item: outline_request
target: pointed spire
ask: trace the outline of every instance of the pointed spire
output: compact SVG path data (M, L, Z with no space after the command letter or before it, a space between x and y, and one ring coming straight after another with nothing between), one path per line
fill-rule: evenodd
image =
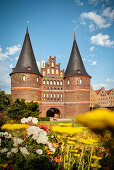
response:
M27 25L26 34L28 34L28 23Z
M74 40L72 49L68 64L65 72L65 76L63 77L81 76L89 76L85 69L81 56L76 42L75 35L75 31L74 33Z
M74 34L74 42L76 40L75 37L75 31Z
M19 58L17 62L16 66L11 74L14 73L31 73L41 75L41 73L39 71L35 58L31 43L28 31L28 24L27 26L26 33L23 45L21 51Z

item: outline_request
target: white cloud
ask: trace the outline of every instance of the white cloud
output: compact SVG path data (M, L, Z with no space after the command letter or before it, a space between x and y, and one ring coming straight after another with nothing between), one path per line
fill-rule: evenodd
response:
M94 44L107 47L113 47L114 43L114 41L112 41L109 39L109 35L102 35L102 33L98 33L100 34L95 35L90 38L91 43Z
M89 26L89 30L92 32L93 31L95 31L95 25L94 24L90 24Z
M114 79L107 78L106 81L109 82L114 82Z
M82 2L79 0L75 0L75 3L79 5L79 6L83 6L83 2Z
M96 65L97 61L93 61L91 65Z
M106 88L110 86L108 84L104 84L100 83L101 84L97 84L93 85L93 88L96 90L103 87Z
M111 7L107 7L107 8L103 10L102 15L107 17L111 19L112 21L114 18L114 8L111 12Z
M7 50L6 54L9 55L13 55L20 51L21 50L21 46L18 44L17 46L15 45L11 47L7 47L6 50Z
M10 68L12 69L14 67L13 64L10 64L9 67Z
M0 46L0 60L6 60L4 59L9 58L7 54L2 52L2 48Z
M95 48L96 47L90 47L90 51L93 51Z
M109 0L88 0L88 3L91 4L95 5L96 6L101 3L106 2L107 2L108 4Z
M107 20L102 17L102 16L97 14L94 12L87 12L89 13L85 12L80 15L82 19L82 20L87 19L88 19L92 21L100 28L107 28L111 26L111 24L107 22ZM90 23L90 29L94 29L94 28L93 24L92 27Z

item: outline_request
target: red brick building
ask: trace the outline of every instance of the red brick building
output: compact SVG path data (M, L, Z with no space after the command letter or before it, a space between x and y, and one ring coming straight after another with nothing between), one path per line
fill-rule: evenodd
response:
M36 63L36 62L32 47L28 31L28 27L27 29L25 37L25 38L21 52L15 68L13 70L11 74L10 73L11 79L11 91L12 99L14 100L17 98L25 98L26 102L31 101L37 101L39 104L40 108L42 112L41 116L57 117L68 118L73 118L75 115L84 113L90 110L90 79L91 78L86 71L75 39L75 34L74 36L74 40L72 49L68 64L65 72L63 72L65 71L60 69L60 63L56 65L56 57L52 58L50 55L49 61L44 64L41 69L41 74L40 72Z

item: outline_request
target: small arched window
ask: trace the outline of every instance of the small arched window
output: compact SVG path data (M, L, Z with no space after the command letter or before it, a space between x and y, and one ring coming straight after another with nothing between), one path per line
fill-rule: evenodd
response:
M43 76L45 76L45 71L43 71Z
M27 76L23 75L23 81L26 81L26 77Z
M59 81L57 79L57 85L59 85Z
M52 85L53 81L51 79L50 84L51 85Z
M54 92L54 98L56 98L56 94Z
M54 63L52 61L52 67L54 67Z
M44 79L43 82L44 86L46 83L46 81Z
M54 79L54 85L56 85L56 81Z
M51 99L52 97L52 92L50 95Z
M56 74L58 74L58 69L56 69Z
M54 74L54 69L52 69L52 74Z
M80 77L80 86L82 83L82 79Z
M68 86L70 83L70 81L68 79L67 82Z
M38 76L36 80L37 80L38 83L39 79Z
M60 81L60 85L63 85L63 81Z
M49 80L47 80L47 85L49 85Z
M47 74L49 74L49 67L47 70Z

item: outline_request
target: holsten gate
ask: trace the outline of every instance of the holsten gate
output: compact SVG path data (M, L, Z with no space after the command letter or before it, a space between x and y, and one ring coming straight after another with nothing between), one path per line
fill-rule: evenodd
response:
M16 100L16 98L20 98L20 99L24 98L26 102L33 101L38 102L41 112L41 116L68 118L72 118L78 114L84 113L90 110L90 76L86 71L79 51L74 34L74 38L72 50L66 70L60 70L60 63L56 65L56 57L52 58L51 55L48 62L42 64L41 71L39 71L35 58L30 39L28 31L28 26L26 32L24 41L20 55L15 68L13 68L11 75L10 73L11 79L11 95L13 100Z

